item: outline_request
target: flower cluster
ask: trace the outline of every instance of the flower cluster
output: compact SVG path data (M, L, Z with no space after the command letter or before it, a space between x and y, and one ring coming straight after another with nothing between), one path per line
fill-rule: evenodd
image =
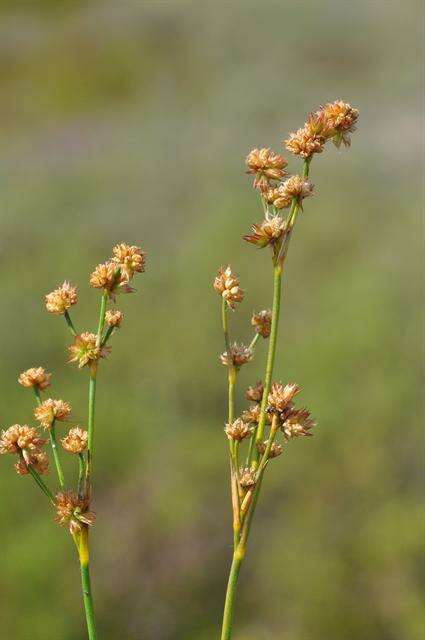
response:
M286 439L302 436L312 435L309 431L316 425L315 421L311 418L310 413L306 408L296 409L292 401L295 396L300 392L300 387L295 383L289 383L285 385L281 383L273 383L268 398L268 412L277 416Z
M258 313L254 313L251 319L251 323L256 333L257 333L264 338L268 338L271 332L272 316L272 310L263 310Z
M253 352L251 348L243 344L233 343L230 347L230 353L227 352L227 350L220 355L220 358L223 365L228 367L233 365L234 367L239 368L243 365L251 361L253 357Z
M46 309L51 313L59 315L65 314L69 308L77 303L77 288L66 281L63 284L53 291L45 296Z
M31 387L40 391L44 390L46 388L50 385L51 374L46 372L43 367L35 367L27 370L23 372L19 375L18 381L22 386L30 388Z
M255 148L248 155L246 159L246 164L248 168L247 173L255 176L254 181L254 188L267 189L272 181L279 180L286 174L285 168L288 163L283 156L275 153L268 148L259 149Z
M73 362L78 363L78 367L81 368L102 358L106 358L111 351L110 347L103 346L98 343L98 337L95 333L85 332L76 336L75 336L73 344L68 347L69 355L69 362Z
M235 309L235 303L243 301L244 292L240 287L239 279L232 271L230 266L220 268L217 275L214 280L213 285L215 290L227 303L230 308Z
M39 436L36 428L25 425L16 424L1 432L0 441L0 454L18 454L19 460L15 468L20 475L24 475L26 469L28 472L28 465L32 465L40 473L45 474L48 470L48 462L45 454L41 451L41 447L47 442Z
M34 409L34 416L45 429L49 429L52 425L54 421L65 421L71 413L71 408L68 402L66 402L60 399L53 399L49 398L44 401Z
M88 439L88 435L87 431L77 426L78 427L71 428L68 433L65 437L61 439L61 443L63 448L70 453L74 454L78 454L82 453L87 449Z
M111 259L104 263L99 264L90 276L90 284L95 288L102 289L107 292L109 297L113 299L117 293L132 293L134 290L129 283L136 273L140 273L145 271L146 254L141 248L133 245L131 246L124 243L119 243L113 249L113 255Z
M59 525L68 527L71 534L74 535L81 531L84 525L89 526L93 525L95 521L95 513L89 510L89 499L81 497L72 490L60 492L56 495L55 504L57 514L55 520Z

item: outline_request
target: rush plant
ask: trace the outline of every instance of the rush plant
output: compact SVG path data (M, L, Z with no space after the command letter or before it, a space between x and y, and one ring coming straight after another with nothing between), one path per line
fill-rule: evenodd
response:
M123 313L116 309L108 309L109 302L115 300L117 294L134 292L129 283L137 272L143 272L145 268L145 253L138 247L120 243L113 248L113 256L106 262L97 266L90 277L90 285L101 293L98 322L95 332L77 332L69 311L77 302L77 288L66 281L44 298L47 312L63 316L73 339L72 344L68 347L69 361L88 373L88 398L87 429L73 423L70 403L60 399L43 399L42 395L51 384L51 375L41 366L28 369L20 374L18 380L22 386L33 389L35 400L34 417L40 427L16 424L2 431L0 439L0 454L11 453L17 458L15 469L20 476L30 475L56 511L56 522L68 529L77 549L81 572L83 598L89 639L96 640L97 636L90 577L89 558L89 532L96 519L92 508L95 413L97 380L100 361L111 353L109 342L113 334L122 325ZM62 453L72 455L76 462L76 472L72 481L65 476L62 464ZM50 485L44 478L49 472L48 443L50 447L56 474ZM66 424L72 425L67 434L58 440L56 428L61 428ZM39 428L43 429L46 437L41 437Z
M258 192L264 218L261 222L252 226L252 232L243 239L259 248L270 248L273 289L272 309L255 313L250 320L255 334L249 346L231 341L229 329L229 309L233 312L244 297L239 281L230 266L221 267L214 281L214 288L221 297L221 315L225 349L220 358L228 373L228 413L225 431L229 445L230 479L233 519L233 555L225 599L221 640L230 640L238 579L242 563L245 557L252 523L266 470L271 460L280 456L294 438L310 436L315 423L307 408L296 408L294 401L301 388L295 383L272 382L277 347L282 283L289 245L298 219L303 210L304 200L313 195L314 187L310 180L310 169L313 156L322 152L328 141L333 141L337 147L350 145L350 133L354 131L359 114L357 109L342 101L327 104L309 115L305 125L285 140L286 149L302 160L301 173L287 176L285 157L266 148L253 149L246 158L248 173L254 176L254 189ZM235 389L240 368L253 359L257 343L260 338L269 340L263 380L246 390L245 398L252 403L237 417L235 406ZM243 441L247 443L245 452L242 451ZM279 433L283 442L278 442Z

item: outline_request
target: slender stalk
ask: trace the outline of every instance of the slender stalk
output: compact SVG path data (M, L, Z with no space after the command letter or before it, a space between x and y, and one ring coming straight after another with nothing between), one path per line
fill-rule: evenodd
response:
M233 556L228 582L225 600L221 638L221 640L230 640L232 633L233 614L237 584L243 556L238 553L238 549L235 549Z
M79 554L82 584L82 589L88 636L89 640L96 640L97 636L91 587L90 573L89 554L88 527L84 526L79 536L75 538Z
M53 494L51 491L44 482L39 474L34 468L32 465L27 465L28 470L31 475L37 484L49 499L53 505L54 503L55 505L55 499Z
M251 351L255 348L256 344L257 343L260 336L260 334L258 333L256 333L251 342L249 346L249 350L251 350Z
M65 480L62 466L60 460L59 454L57 446L56 432L55 421L53 421L49 430L50 442L52 449L54 459L58 477L59 483L62 490L64 489L65 485Z
M78 488L78 493L80 497L83 497L85 492L84 490L85 470L86 472L85 465L85 460L83 452L78 454L79 461L79 465Z
M75 336L77 335L77 332L71 319L70 315L68 311L65 311L64 316L65 320L72 335Z
M105 334L101 342L101 346L104 346L107 342L109 338L112 334L114 331L115 327L111 326L109 326L105 333Z

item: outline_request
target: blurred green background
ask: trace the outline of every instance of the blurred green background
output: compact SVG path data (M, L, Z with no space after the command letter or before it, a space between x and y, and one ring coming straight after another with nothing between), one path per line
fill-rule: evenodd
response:
M360 122L350 150L328 148L311 166L317 194L306 205L290 249L275 378L302 384L303 399L319 422L315 437L294 442L269 470L241 578L234 640L422 640L425 636L422 608L423 549L422 461L419 455L422 419L420 309L421 117L419 94L420 4L412 1L296 2L236 0L232 2L150 1L1 1L0 43L1 153L0 163L1 331L1 426L32 421L32 395L15 382L20 370L41 364L54 373L51 395L71 401L76 419L85 425L87 374L66 363L65 345L71 341L63 321L44 312L43 296L66 278L79 285L80 300L72 316L80 329L95 328L99 293L88 287L88 275L119 240L142 245L148 253L148 271L137 278L137 294L119 299L126 323L113 340L113 354L100 371L96 441L96 526L92 536L94 593L101 638L131 640L210 640L218 638L231 546L227 446L223 433L226 408L225 372L217 357L222 348L218 298L210 286L218 266L230 262L248 293L231 323L236 337L249 340L251 312L271 305L270 257L240 240L261 214L243 162L252 146L271 146L278 152L287 133L302 125L308 111L325 101L343 97L361 110ZM71 538L52 522L52 511L29 479L16 476L10 455L0 458L1 500L0 621L2 638L79 640L85 638L78 569ZM244 409L243 390L261 376L265 350L261 344L255 361L240 374L238 408ZM70 477L75 471L68 456L66 471Z

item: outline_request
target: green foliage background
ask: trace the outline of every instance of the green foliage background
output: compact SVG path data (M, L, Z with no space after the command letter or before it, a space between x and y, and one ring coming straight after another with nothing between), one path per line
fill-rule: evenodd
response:
M222 346L218 300L210 284L219 265L231 262L248 294L232 322L240 339L248 339L250 313L271 304L270 257L240 240L260 215L257 199L244 172L244 158L250 147L265 145L278 149L287 132L301 126L308 111L328 99L345 98L362 111L350 151L328 148L311 166L317 195L307 202L290 249L276 378L298 381L319 424L315 438L293 442L269 471L240 584L235 640L422 640L425 636L421 599L423 525L421 493L420 422L419 223L420 204L419 3L387 0L340 2L335 0L199 2L192 0L46 1L1 2L0 55L1 146L0 150L1 426L32 421L32 396L15 383L20 370L39 363L55 373L51 394L71 401L77 421L85 424L87 375L65 363L66 323L45 313L42 296L66 278L80 286L80 302L73 315L79 328L94 328L98 296L88 285L88 274L118 240L142 245L149 253L148 271L138 279L138 293L118 301L126 315L124 327L113 341L113 355L100 369L96 442L96 506L98 521L93 536L94 591L101 638L132 640L211 640L217 638L231 548L226 446L222 430L225 417L225 373L217 359ZM52 521L52 512L30 480L14 475L10 456L0 459L1 501L0 617L2 638L79 640L85 637L75 554L71 541ZM242 372L238 408L243 409L243 389L261 376L264 349L259 349L256 361Z

